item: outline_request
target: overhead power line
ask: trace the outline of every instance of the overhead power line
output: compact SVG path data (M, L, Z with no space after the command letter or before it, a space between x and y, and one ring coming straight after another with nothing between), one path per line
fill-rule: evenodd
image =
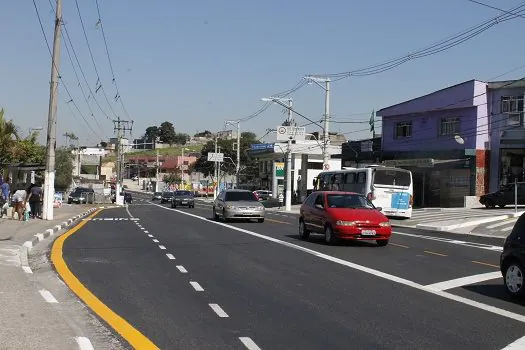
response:
M468 1L482 6L496 10L509 14L517 16L523 18L525 18L525 16L509 11L503 9L490 5L474 0L466 0Z

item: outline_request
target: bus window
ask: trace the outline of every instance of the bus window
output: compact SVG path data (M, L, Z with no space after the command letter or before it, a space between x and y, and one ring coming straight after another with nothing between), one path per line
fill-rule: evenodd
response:
M343 174L341 173L336 173L333 177L333 181L332 190L337 191L339 191L343 189L343 185L342 187L343 181Z
M409 187L411 184L411 179L410 172L404 170L392 169L376 169L374 176L374 186L394 186Z
M357 183L360 184L365 184L366 182L366 172L359 172L357 178Z
M354 173L347 173L345 177L345 184L354 184L356 181L356 174Z
M322 178L321 188L319 189L324 190L330 190L331 188L331 182L332 174L324 174Z
M357 193L365 194L368 192L367 189L367 173L363 171L364 172L358 172L357 175L357 185L355 185L354 190Z

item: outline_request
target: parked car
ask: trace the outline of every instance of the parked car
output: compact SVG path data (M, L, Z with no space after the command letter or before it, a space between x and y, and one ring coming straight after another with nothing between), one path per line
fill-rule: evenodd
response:
M514 205L516 200L515 196L516 196L514 184L509 184L504 186L499 190L495 192L488 193L480 197L479 202L487 208L494 208L498 206L503 209L506 205ZM521 205L525 204L525 184L519 183L517 190L517 204Z
M265 213L265 207L260 203L255 195L251 191L247 190L231 189L233 190L225 190L220 192L213 204L213 216L214 220L219 220L221 218L226 221L231 220L246 220L255 219L260 223L264 223Z
M178 206L188 206L189 208L193 208L195 207L195 203L193 193L189 191L182 190L179 190L175 191L173 196L171 200L171 206L172 208L176 208Z
M382 209L374 206L364 195L348 192L326 191L319 191L313 193L308 197L300 208L299 227L299 234L300 238L305 240L309 238L310 233L315 233L324 234L325 240L328 244L335 244L339 239L348 240L375 240L379 246L386 246L392 234L392 229L389 220L385 215L381 213Z
M155 192L153 195L152 199L153 201L156 200L162 200L162 192Z
M78 187L74 189L74 191L69 194L68 199L68 204L76 203L79 204L87 204L88 202L93 203L94 201L94 190L91 188L82 187Z
M174 192L172 191L166 191L162 193L161 198L161 204L169 202L171 202L171 200L173 197Z
M272 198L272 192L267 190L256 190L254 192L260 200L266 200L270 199L271 196Z
M516 222L510 234L506 239L503 246L503 251L500 257L500 267L503 277L505 289L513 297L525 297L525 243L525 215L521 215Z

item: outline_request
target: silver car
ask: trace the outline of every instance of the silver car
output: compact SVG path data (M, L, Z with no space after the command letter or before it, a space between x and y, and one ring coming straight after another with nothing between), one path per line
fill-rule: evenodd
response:
M231 220L245 220L256 219L260 223L264 223L265 213L265 208L251 191L245 190L225 190L220 192L213 204L213 216L214 220L219 220L221 218L226 221Z

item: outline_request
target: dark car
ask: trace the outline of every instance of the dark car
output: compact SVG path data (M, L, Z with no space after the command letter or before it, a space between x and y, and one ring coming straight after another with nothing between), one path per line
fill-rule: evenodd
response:
M324 234L326 243L331 244L336 243L339 239L350 240L374 240L380 246L386 246L392 234L392 229L388 218L364 196L360 194L349 192L327 191L318 191L310 195L300 209L299 228L299 235L301 239L307 240L311 232L314 233Z
M93 203L94 199L94 190L90 188L80 187L76 187L74 191L69 194L68 199L68 204L76 203L81 204L87 204L88 202Z
M480 196L479 202L487 208L494 208L498 205L501 209L507 205L515 205L516 196L514 184L504 185L500 190ZM521 205L525 204L525 184L519 182L517 190L517 204Z
M514 297L525 297L525 288L524 284L525 274L525 215L521 215L515 224L510 234L506 239L503 246L503 251L500 257L500 269L502 273L505 287L509 294Z
M166 191L162 193L161 199L161 203L171 202L171 200L173 197L174 192L172 191Z
M195 203L193 194L189 191L180 190L176 191L175 191L173 196L171 200L171 206L172 208L176 208L178 206L188 206L189 208L193 208L195 207Z
M162 200L162 192L155 192L153 195L152 200Z

